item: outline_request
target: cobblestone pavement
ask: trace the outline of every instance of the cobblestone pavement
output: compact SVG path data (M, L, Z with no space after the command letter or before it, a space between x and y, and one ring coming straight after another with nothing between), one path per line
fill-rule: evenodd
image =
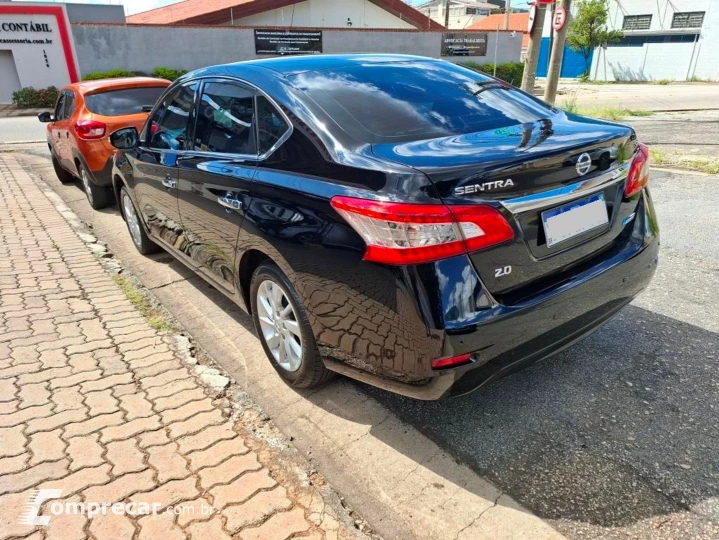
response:
M11 155L0 156L0 538L79 538L201 538L282 539L291 537L342 538L342 528L312 493L303 492L268 464L268 458L231 419L184 364L168 336L152 329L50 201ZM131 511L139 512L154 504L158 514L128 515L109 510L88 520L85 515L55 514L56 502L113 503L136 503ZM34 526L20 523L34 490L62 489L60 497L41 506L40 516L50 516L49 526Z

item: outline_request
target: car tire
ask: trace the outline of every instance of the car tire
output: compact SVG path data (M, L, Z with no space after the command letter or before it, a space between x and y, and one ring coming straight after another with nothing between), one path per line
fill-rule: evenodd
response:
M83 164L78 163L78 170L82 184L88 200L93 209L98 210L105 208L112 202L112 193L110 187L98 186L91 180L89 172Z
M267 356L278 374L293 387L307 389L322 385L333 377L334 373L326 368L319 353L306 311L289 279L275 264L267 262L260 265L253 274L250 289L250 298L255 328Z
M59 180L62 184L67 184L72 183L75 179L75 177L61 166L53 152L52 155L52 164L56 174Z
M132 200L126 187L122 187L120 193L120 211L125 221L133 243L138 251L143 254L151 254L159 251L160 247L149 238L141 222L141 219Z

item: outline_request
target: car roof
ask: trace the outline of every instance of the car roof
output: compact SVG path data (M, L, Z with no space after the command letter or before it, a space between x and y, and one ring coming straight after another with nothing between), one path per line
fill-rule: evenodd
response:
M334 70L369 64L380 64L417 61L426 62L440 62L440 60L421 56L389 54L368 54L309 55L305 55L278 57L246 61L228 64L218 65L200 69L190 73L186 77L222 75L235 75L239 77L246 75L245 67L259 67L274 72L277 76L286 77L311 71Z
M165 79L146 77L127 77L123 78L119 78L84 81L79 82L68 85L65 88L74 90L81 94L85 94L108 90L141 87L147 87L168 86L172 83Z

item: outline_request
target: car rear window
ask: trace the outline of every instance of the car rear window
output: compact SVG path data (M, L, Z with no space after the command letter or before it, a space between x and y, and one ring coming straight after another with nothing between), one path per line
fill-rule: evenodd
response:
M492 79L472 70L446 62L409 61L389 63L370 63L343 68L301 73L293 76L293 84L303 91L336 122L338 126L356 140L370 144L413 141L458 135L532 122L553 116L556 111L542 102L508 85L500 86Z
M93 113L104 116L121 116L141 113L143 106L153 106L167 87L142 87L140 88L134 88L114 90L87 95L85 97L85 105L88 110Z

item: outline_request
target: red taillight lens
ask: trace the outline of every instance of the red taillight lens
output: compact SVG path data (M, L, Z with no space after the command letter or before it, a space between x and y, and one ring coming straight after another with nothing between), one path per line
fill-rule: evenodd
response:
M368 244L364 260L396 265L415 264L433 261L487 248L510 240L515 236L511 226L496 209L485 205L468 205L456 206L395 203L338 196L331 199L331 204Z
M437 359L431 362L432 369L441 369L445 368L454 367L470 362L471 358L471 354L467 353L469 354L464 354L453 357Z
M83 120L75 123L75 131L80 138L85 139L98 139L104 137L106 130L106 124L93 120Z
M628 198L636 194L648 184L649 178L649 150L647 146L640 143L635 156L631 164L628 175L625 190L625 194Z

